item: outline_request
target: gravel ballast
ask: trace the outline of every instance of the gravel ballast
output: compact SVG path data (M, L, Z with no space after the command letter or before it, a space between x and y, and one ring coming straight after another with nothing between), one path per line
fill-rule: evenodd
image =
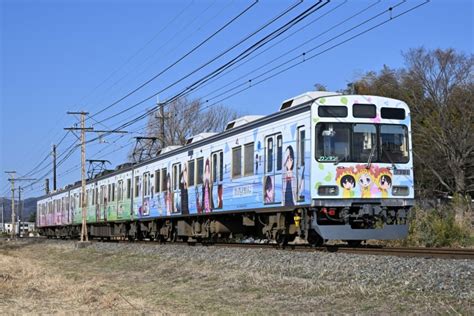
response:
M46 241L27 245L15 251L29 251L25 258L34 260L35 264L44 265L57 274L63 271L66 279L70 281L78 277L97 280L101 287L99 295L104 297L88 305L74 305L73 311L89 311L103 308L123 312L138 311L142 313L165 312L176 313L260 313L264 314L277 313L400 313L473 314L474 290L474 261L468 260L432 259L315 252L302 252L271 249L249 249L202 246L115 243L95 242L89 247L77 250L72 241ZM5 244L0 243L0 257L12 255L14 250L10 250L4 255ZM120 296L114 300L110 298L111 294ZM39 311L49 311L44 306ZM103 301L116 303L107 305ZM3 295L0 289L0 302Z

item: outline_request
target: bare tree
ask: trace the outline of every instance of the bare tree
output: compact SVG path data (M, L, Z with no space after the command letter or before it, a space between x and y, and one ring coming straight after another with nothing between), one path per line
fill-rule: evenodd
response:
M474 191L474 180L471 172L474 158L474 79L473 75L474 57L455 52L453 49L428 51L423 48L409 50L404 56L408 67L405 79L405 87L410 98L414 117L414 129L417 134L418 149L426 165L438 179L447 192L465 195ZM443 174L442 169L448 172L451 176Z
M163 106L163 110L158 109L149 115L146 132L147 137L156 137L157 141L154 148L150 148L153 152L157 152L160 148L172 145L184 145L189 137L204 132L220 132L224 130L227 123L239 116L237 112L223 105L218 105L206 108L206 105L197 100L190 101L183 97ZM132 159L137 149L133 149L128 158ZM152 141L147 140L144 145L151 146Z

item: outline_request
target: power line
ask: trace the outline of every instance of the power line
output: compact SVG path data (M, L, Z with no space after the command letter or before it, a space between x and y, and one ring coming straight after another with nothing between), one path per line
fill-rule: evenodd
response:
M297 66L307 60L314 58L319 55L343 44L370 31L375 28L380 26L390 21L395 18L400 16L419 7L428 2L426 2L405 11L394 17L391 16L389 19L369 29L359 33L343 41L338 43L323 51L313 56L308 57L304 60L296 63L296 64L281 70L277 73L267 77L253 84L253 86L261 83L274 77L279 74ZM154 109L143 114L131 121L127 123L119 127L123 128L131 125L137 121L142 119L156 109ZM279 65L264 73L266 74L273 70L280 68L288 63L297 59L305 56L307 51L296 57ZM216 102L209 106L217 104L222 101L242 92L249 89L252 86L250 86L239 90L239 91ZM374 17L372 17L352 28L332 38L333 39L340 37L342 34L346 34L349 30L353 30L357 27L374 19ZM392 7L390 7L381 13L392 12L393 8L396 7L405 2L403 1ZM307 52L312 52L315 48L313 48ZM380 16L380 13L375 16L376 17ZM260 74L257 78L262 76ZM329 40L324 43L330 42ZM317 47L322 46L318 45Z
M172 25L172 23L178 19L183 13L189 9L194 2L194 0L191 0L188 5L183 8L180 12L169 21L165 23L165 25L156 33L143 45L138 49L130 56L118 67L108 75L105 79L92 89L89 93L85 95L80 99L79 103L82 104L85 99L90 96L99 88L115 75L119 71L126 65L130 62L137 56L150 44L160 35L168 28Z
M161 71L157 74L143 83L133 90L117 100L111 104L100 110L90 117L94 117L101 113L102 113L115 105L138 91L163 74L183 60L205 44L239 18L247 12L259 2L257 0L242 11L236 16L226 23L216 31L202 41L196 46L179 58L174 62L166 67Z
M311 14L322 8L324 6L330 2L328 0L321 6L318 5L324 0L320 0L316 4L312 5L307 9L285 24L256 42L247 48L229 61L222 65L212 72L196 81L174 96L167 100L168 103L182 96L183 92L195 90L198 85L203 83L210 79L234 64L250 55L251 53L282 34ZM100 122L104 122L120 115L136 107L153 98L184 80L210 64L238 46L282 17L295 8L299 3L291 6L265 24L255 31L213 58L176 81L150 96L121 111L101 120Z
M264 78L248 87L239 91L203 108L203 110L224 100L229 98L250 88L251 87L261 83L274 77L306 61L314 58L345 43L364 34L389 22L394 19L399 17L409 12L414 10L430 1L426 1L422 3L402 12L400 14L393 16L386 20L360 32L322 51L310 56L308 56L305 54L312 51L317 48L314 48L300 55L299 57L304 56L305 59L298 62L290 66ZM401 4L397 4L397 5L388 9L389 12L392 12L393 8ZM283 67L281 63L279 66L273 68L273 70ZM291 60L284 63L286 66L290 61L294 61L296 57ZM128 124L131 122L136 123L135 119L126 123ZM152 111L147 111L144 115L148 115ZM333 38L337 38L342 35L340 34ZM345 34L349 31L346 31L341 34ZM268 70L265 74L269 74ZM140 117L144 117L143 113ZM153 112L157 109L152 109ZM119 150L123 148L123 146Z

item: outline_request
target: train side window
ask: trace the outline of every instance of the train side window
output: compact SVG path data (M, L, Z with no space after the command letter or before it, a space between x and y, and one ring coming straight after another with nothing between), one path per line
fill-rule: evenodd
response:
M268 137L266 143L266 172L272 172L273 170L273 150L274 152L273 145L273 137Z
M197 181L196 184L199 185L203 183L203 179L204 165L203 166L204 161L203 158L198 158L197 161L197 170L196 177Z
M241 146L239 146L232 149L232 178L238 178L242 176L242 151Z
M147 172L143 174L142 182L143 180L142 187L143 192L142 196L146 196L150 195L150 174L151 173Z
M138 197L139 195L139 176L135 176L134 187L134 197Z
M244 145L244 176L249 176L254 175L254 142L247 144Z
M213 153L212 156L212 182L215 183L217 182L218 178L217 172L218 168L218 164L217 153Z
M276 160L277 158L276 166L276 170L279 171L282 169L283 150L283 144L282 135L278 135L276 139L277 139L277 155Z
M305 149L305 131L303 126L298 128L298 141L297 145L298 147L297 152L298 150L297 163L297 167L301 167L304 166L305 163L304 159Z
M181 166L180 164L177 164L173 165L173 176L172 181L173 190L177 190L178 188L179 180L179 176L181 172Z
M115 201L115 183L112 183L111 188L111 194L110 201Z
M168 181L167 168L163 168L161 172L161 183L162 191L166 191L168 190L168 186L167 181Z
M195 178L195 162L194 160L190 160L189 162L188 160L188 187L194 186Z
M117 199L118 201L122 201L123 199L123 180L119 180L118 182L117 189Z
M160 180L161 180L160 175L160 171L159 169L155 171L155 180L154 178L155 186L155 193L157 193L161 191Z
M224 163L224 159L223 152L220 152L219 155L219 175L220 181L223 181L223 177Z
M127 199L131 199L132 194L131 191L131 180L129 177L127 180L127 189L126 187L127 193Z

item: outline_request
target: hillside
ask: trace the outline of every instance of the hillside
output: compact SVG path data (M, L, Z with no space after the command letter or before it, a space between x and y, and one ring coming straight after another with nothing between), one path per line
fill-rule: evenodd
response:
M34 198L28 198L21 202L24 206L22 210L21 211L21 217L22 221L28 221L28 218L29 220L31 214L36 213L36 208L37 198L33 197ZM4 208L4 218L5 222L10 222L11 220L11 199L0 197L0 212L2 204ZM17 214L19 214L18 201L17 199L15 202L15 209ZM1 211L0 213L0 221L1 219Z

